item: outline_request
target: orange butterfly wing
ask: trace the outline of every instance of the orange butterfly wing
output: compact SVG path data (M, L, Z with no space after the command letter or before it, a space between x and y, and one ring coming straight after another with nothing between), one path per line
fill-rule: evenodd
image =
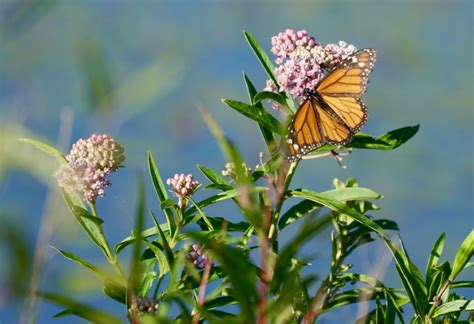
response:
M348 139L352 139L351 129L338 119L332 116L322 108L314 100L308 99L300 106L292 121L287 136L288 151L287 158L290 162L294 162L310 151L318 148L326 143L330 143L336 145L342 145L346 144Z
M293 119L288 131L287 140L289 151L286 158L291 162L298 160L305 154L327 143L339 146L345 145L351 141L355 133L359 131L365 124L367 119L367 108L360 97L367 89L368 78L376 61L376 51L372 49L364 49L346 58L344 62L338 65L319 82L315 89L315 95L316 99L312 98L306 100L300 107Z

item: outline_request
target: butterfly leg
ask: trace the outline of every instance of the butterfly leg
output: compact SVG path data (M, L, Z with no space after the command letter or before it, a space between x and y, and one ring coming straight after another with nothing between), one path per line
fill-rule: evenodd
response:
M311 159L320 158L324 157L331 156L334 158L341 168L345 169L348 167L347 166L343 164L343 158L344 156L348 156L352 152L352 148L348 148L347 151L340 151L334 150L334 149L328 152L313 154L307 155L302 157L302 159Z
M346 169L347 167L347 166L343 164L343 160L342 158L343 156L347 156L352 153L352 148L348 148L348 150L344 152L338 152L335 150L331 150L330 152L334 158L341 168Z

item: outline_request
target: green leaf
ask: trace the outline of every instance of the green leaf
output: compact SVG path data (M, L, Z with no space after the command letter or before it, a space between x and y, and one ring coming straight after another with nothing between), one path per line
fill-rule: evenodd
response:
M160 175L158 168L151 152L152 151L148 151L147 156L149 173L156 193L159 199L162 204L169 199L170 199L167 191L163 181ZM173 234L176 228L176 224L174 215L172 209L167 206L163 209L167 220L168 226L172 234Z
M421 317L424 317L427 313L429 307L427 293L427 288L420 272L410 259L404 249L399 247L389 239L386 237L382 238L391 251L393 256L397 263L396 268L403 285L417 314Z
M237 302L235 298L231 296L221 296L223 297L212 298L214 299L206 300L206 301L204 305L204 308L208 310L214 308L237 304Z
M463 311L470 311L470 312L474 311L474 300L457 300L449 302L448 302L439 306L436 308L432 317L434 318L451 313Z
M239 206L248 220L257 227L261 227L262 212L255 196L257 190L254 186L250 178L246 174L243 165L244 163L240 154L234 144L226 138L222 130L210 115L206 111L202 110L201 111L202 116L208 127L216 139L224 155L230 162L234 163L238 196L239 196Z
M373 240L370 235L372 230L361 224L356 222L352 222L347 228L348 231L345 239L348 249L346 252L346 256L353 252L351 251L362 244L367 243ZM383 229L386 230L399 230L397 223L390 220L380 219L372 220Z
M101 280L106 280L110 277L106 273L102 271L91 263L70 252L57 248L53 246L49 246L55 250L63 256L68 259L84 267L89 271L91 272Z
M34 146L38 149L56 158L59 162L63 163L66 162L66 159L62 152L55 148L49 145L39 141L31 139L25 138L19 138L18 141L19 141L30 144Z
M353 141L348 145L349 147L360 148L372 149L385 150L391 150L397 148L408 141L410 139L417 133L419 129L419 125L405 127L390 131L380 136L375 139L366 137L367 135L359 133L358 136L356 135Z
M174 200L170 198L165 200L160 204L160 209L165 210L163 209L170 208L171 208L175 206L176 205Z
M102 289L103 293L113 299L125 305L126 303L126 288L124 285L116 284L118 283L107 281Z
M344 188L331 190L321 193L333 199L340 201L345 201L379 199L381 195L371 190L371 189L355 187L356 188ZM304 200L292 207L280 218L279 222L279 226L280 230L300 218L322 207L323 205L318 203L311 200Z
M184 214L185 220L190 220L188 219L198 211L196 207L202 208L209 205L225 200L234 198L240 195L240 189L231 189L233 190L228 190L217 194L207 198L201 201L196 203L196 206L191 206L191 207L186 210ZM253 192L261 192L269 189L265 187L255 187Z
M116 254L120 253L124 248L131 244L135 242L136 238L134 235L132 235L127 237L120 242L115 245L114 249ZM152 227L142 231L141 236L143 238L148 238L154 236L159 235L159 231L154 227ZM159 225L161 230L165 233L169 233L168 225L166 224L162 224L160 225Z
M405 127L390 131L376 138L364 133L360 133L356 134L351 142L344 147L348 147L362 149L387 150L392 150L397 148L405 143L413 137L417 133L419 129L419 125ZM324 152L332 150L338 148L332 145L324 145L324 146L314 151L315 152Z
M453 264L452 271L450 276L450 280L453 281L457 276L465 267L466 265L472 257L474 253L474 230L472 230L463 242L458 250L454 259Z
M428 288L428 293L427 295L429 300L433 300L436 294L446 295L447 296L446 292L446 288L448 284L447 280L451 272L450 263L446 261L439 265L433 268L430 275L429 280L425 281ZM442 297L444 296L439 296Z
M203 165L197 163L197 167L210 182L217 185L224 185L222 186L229 188L227 189L232 189L232 185L230 183L226 178L209 168Z
M437 240L434 245L431 251L430 256L427 262L426 271L426 282L430 281L432 269L436 266L439 259L440 258L444 248L445 240L446 237L445 233L442 233Z
M387 236L383 229L373 221L368 218L364 215L357 212L343 203L325 194L316 193L308 190L302 189L298 189L296 190L290 190L287 192L287 196L301 198L309 200L315 202L331 209L335 211L346 215L352 218L356 221L370 228L377 233L382 237L386 237ZM339 189L333 189L336 190L341 190Z
M224 224L227 232L244 232L248 230L248 229L253 226L247 222L242 221L237 223L235 223L231 222L224 218L220 217L209 217L208 215L208 221L212 224L213 228L220 229L218 228L223 228ZM202 220L198 220L197 222L201 227L202 229L206 227L207 227Z
M190 200L195 208L197 209L199 216L200 214L201 219L207 226L206 231L214 231L214 228L212 224L209 220L205 213L202 210L195 202L193 199L190 199Z
M65 190L62 190L63 195L66 202L73 215L87 234L94 244L98 246L108 258L112 256L108 255L107 243L105 240L101 227L101 221L99 218L92 215L84 208L84 205L80 197L76 194L72 195L68 194Z
M170 246L167 238L165 234L162 230L160 225L157 220L153 212L151 212L151 214L155 227L156 228L163 243L162 243L165 249L166 254L169 262L172 262L173 258L174 258L173 253L173 252Z
M324 310L324 312L327 312L345 305L362 302L368 300L381 299L385 299L385 293L387 292L394 297L397 304L403 304L407 302L408 298L401 294L391 291L387 288L367 287L351 290L342 292L334 296Z
M149 292L152 287L154 282L158 277L158 273L154 270L157 260L152 252L147 248L142 254L139 263L139 275L137 289L139 296L147 296Z
M365 216L348 207L343 203L328 197L324 195L305 190L293 191L287 192L288 196L298 197L314 201L323 205L333 210L346 215L376 232L383 240L389 248L397 262L397 270L417 313L421 316L426 315L428 306L427 301L427 295L426 286L419 271L409 258L406 253L392 242L388 237L383 229L376 223Z
M153 254L157 261L158 261L159 267L159 278L163 278L166 274L170 272L170 265L168 259L160 248L155 242L151 243L147 242L149 241L144 240L144 242Z
M280 104L286 106L286 100L284 96L284 95L277 93L269 91L263 91L256 93L253 98L251 98L253 106L260 102L264 100L271 100Z
M402 306L410 301L407 297L397 293L394 293L389 290L384 290L380 293L378 293L375 299L376 308L355 321L356 324L371 323L381 324L390 323L395 323L395 314L398 318L400 323L404 324L404 321L401 306ZM385 299L386 303L381 305L380 301L381 299Z
M287 269L290 264L290 261L300 249L303 244L308 240L314 238L316 234L325 229L327 225L331 222L332 216L329 214L315 219L309 218L300 228L297 234L293 236L293 238L280 252L276 259L274 269L274 276L272 282L272 292L277 291L284 280L288 273Z
M141 276L146 275L145 273L142 273L143 268L140 263L141 249L141 244L143 240L141 234L143 229L145 210L145 187L143 177L140 173L137 178L137 194L136 203L135 222L135 226L133 235L136 239L134 245L130 261L130 271L127 288L127 305L128 307L133 297L139 294Z
M303 280L300 280L301 264L293 267L285 277L281 289L277 295L277 297L271 301L267 307L267 323L274 323L278 324L289 323L294 323L290 320L294 318L295 313L300 310L295 309L300 305L305 303L301 299L304 297L302 292L305 286L311 285L315 281L316 277L311 275Z
M57 294L45 292L38 292L38 296L54 303L60 306L67 308L65 311L61 312L59 316L74 315L88 320L95 323L102 323L106 324L111 323L122 323L121 319L118 318L106 312L97 309L90 306L85 305L70 298Z
M276 141L274 136L272 132L265 128L260 125L259 124L259 128L266 145L268 151L270 157L276 145ZM255 96L257 92L256 88L246 74L244 73L243 75L249 98L251 102ZM263 105L259 102L258 103L254 103L254 107L257 109L264 110L264 109Z
M76 215L80 216L89 220L93 223L98 226L102 225L104 222L102 219L96 216L91 215L87 209L77 206L73 206L73 211Z
M190 233L190 236L204 246L213 259L218 261L226 272L233 287L233 292L239 303L241 314L247 323L252 323L255 321L254 306L258 299L257 293L255 289L257 277L255 269L243 252L226 244L226 243L211 237L202 233Z
M247 117L257 122L261 126L274 133L280 134L282 128L280 123L274 116L262 109L257 108L254 106L249 105L242 102L229 99L222 99L223 103Z
M244 30L244 35L248 43L270 79L273 81L274 85L278 85L277 79L274 73L275 68L273 64L268 56L253 35L245 31Z
M450 284L450 288L454 289L459 288L474 288L474 281L457 281Z

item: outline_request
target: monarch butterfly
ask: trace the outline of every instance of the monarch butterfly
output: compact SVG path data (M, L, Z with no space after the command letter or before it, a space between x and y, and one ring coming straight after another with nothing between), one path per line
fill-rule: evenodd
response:
M292 120L286 136L286 141L288 145L288 150L286 157L289 162L294 162L300 159L310 151L318 148L327 143L339 146L345 145L351 141L354 135L365 125L367 118L367 108L360 97L366 90L369 76L376 61L376 49L363 49L348 57L341 63L336 66L316 85L315 89L307 89L303 92L306 99L300 106Z

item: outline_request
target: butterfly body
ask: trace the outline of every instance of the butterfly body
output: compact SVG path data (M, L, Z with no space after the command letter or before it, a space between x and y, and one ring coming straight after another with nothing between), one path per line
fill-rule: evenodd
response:
M341 63L333 68L318 84L314 89L306 89L303 94L305 98L292 120L286 137L287 149L286 157L289 162L293 162L299 160L307 153L328 143L338 146L343 146L349 143L353 137L365 124L367 120L367 108L360 97L366 90L369 75L372 70L376 60L376 53L374 49L364 49L353 54Z

